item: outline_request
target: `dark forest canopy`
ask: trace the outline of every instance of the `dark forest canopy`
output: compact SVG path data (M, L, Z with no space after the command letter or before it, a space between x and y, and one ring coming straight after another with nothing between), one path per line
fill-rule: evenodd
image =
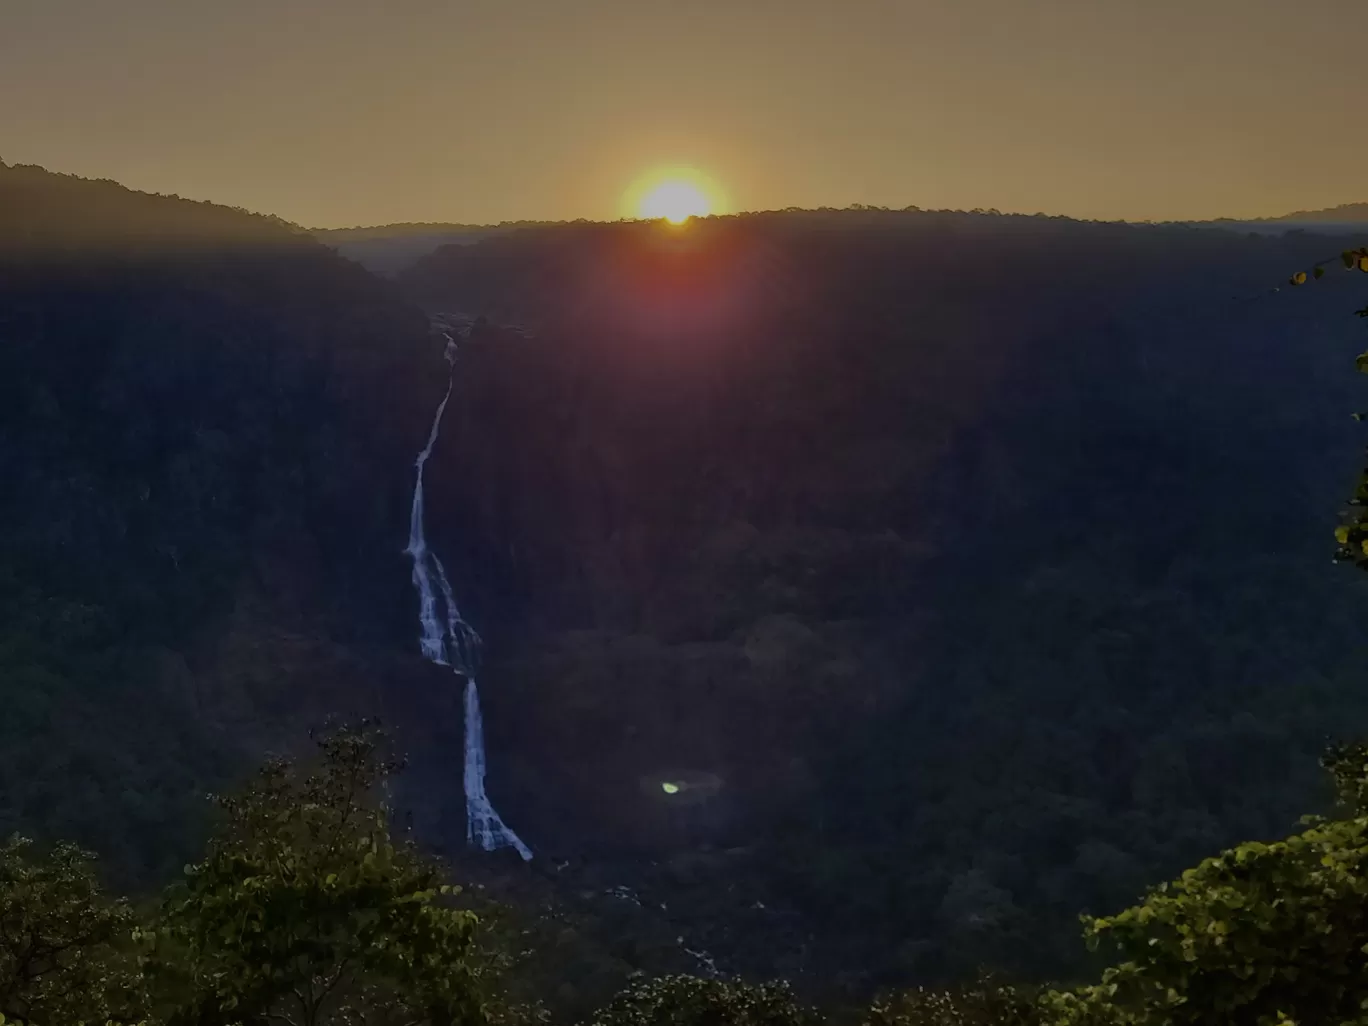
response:
M1267 288L1338 245L1313 238L1248 238L1224 231L960 213L854 211L779 213L706 220L680 230L648 223L532 229L431 255L401 281L425 305L531 327L535 339L472 348L456 394L463 426L443 454L444 480L483 483L441 500L472 584L476 605L510 628L491 671L505 774L532 832L612 846L686 837L754 847L717 867L708 894L737 877L769 907L800 908L834 957L896 977L965 972L983 961L1048 972L1077 963L1076 912L1118 909L1144 886L1229 840L1280 835L1320 794L1314 761L1326 734L1366 723L1359 669L1367 652L1363 584L1332 567L1334 513L1356 470L1353 291L1337 279L1317 298ZM706 815L686 819L617 784L670 766L715 773L728 783ZM713 919L743 925L715 942L746 955L745 929L765 929L740 895ZM500 438L496 460L475 439Z
M401 1022L417 1026L519 1026L576 1021L593 1026L814 1026L857 1022L878 1026L1200 1026L1212 1024L1364 1023L1364 873L1368 863L1368 748L1361 743L1330 746L1322 763L1336 784L1336 816L1306 818L1303 831L1271 844L1248 842L1216 854L1148 892L1143 901L1111 918L1084 917L1089 943L1115 959L1091 985L1020 985L986 974L956 986L887 988L873 998L825 1000L820 1010L799 999L788 981L758 982L728 974L633 973L623 989L595 1000L557 962L558 951L582 945L573 926L558 927L554 905L508 909L477 886L466 890L407 833L395 833L391 779L401 764L388 755L385 737L364 725L323 734L315 757L304 763L270 759L243 789L218 798L207 845L155 902L112 898L99 884L95 857L64 841L46 851L17 836L0 845L0 1016L17 1023L121 1022L191 1026L277 1021L297 1026Z
M392 556L405 531L410 453L427 420L411 403L441 394L425 319L380 281L280 220L23 167L0 167L0 537L0 670L6 713L0 720L0 831L37 824L101 846L124 869L175 860L189 800L211 778L262 743L275 712L305 703L304 680L326 673L326 637L396 641L407 595ZM280 663L283 645L313 649L318 666L299 675ZM268 650L274 665L255 664Z
M124 871L178 864L194 830L192 796L283 736L284 725L332 709L397 710L414 763L417 828L426 840L461 843L459 717L449 681L417 660L404 544L412 464L446 380L422 310L486 317L462 352L449 417L429 470L429 531L490 651L485 686L494 800L568 884L595 893L630 882L663 932L685 932L728 966L861 987L967 974L984 962L1035 975L1081 972L1076 913L1122 909L1145 887L1229 842L1282 836L1325 796L1315 765L1325 734L1366 727L1364 584L1331 564L1334 513L1358 466L1351 289L1264 293L1336 246L1319 239L979 213L861 210L769 213L694 221L682 231L651 223L533 227L437 252L388 284L280 220L20 168L0 167L0 473L0 687L3 691L0 824L89 843ZM657 958L638 934L603 916L619 968ZM659 782L708 780L706 801L674 801Z

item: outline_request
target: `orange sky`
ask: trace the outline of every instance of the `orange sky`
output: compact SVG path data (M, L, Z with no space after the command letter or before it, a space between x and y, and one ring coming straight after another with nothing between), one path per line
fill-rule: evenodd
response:
M1266 215L1368 199L1368 100L1357 82L1368 32L1368 1L1342 0L602 0L0 0L0 158L263 210L315 227L409 221L614 218L631 179L660 165L695 165L722 185L734 210L863 203L1051 212L1086 217L1154 219Z

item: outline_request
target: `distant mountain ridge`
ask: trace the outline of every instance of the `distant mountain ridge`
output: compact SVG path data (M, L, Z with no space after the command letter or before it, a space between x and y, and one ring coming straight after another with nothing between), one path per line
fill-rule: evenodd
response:
M410 222L343 228L317 228L307 230L314 238L383 277L396 277L442 247L450 245L470 245L492 237L507 235L523 229L545 229L561 223L591 224L582 217L571 223L540 220L507 221L496 224L478 224L435 222ZM1265 234L1301 229L1335 234L1357 232L1368 222L1368 201L1309 211L1298 211L1274 217L1246 219L1216 218L1211 220L1180 222L1189 225ZM1001 216L997 210L923 210L912 206L899 211L856 204L846 210L789 208L781 213L826 216L856 212L881 216L914 214L950 216L968 214L983 216ZM1006 215L1073 221L1073 217L1039 214Z
M1338 205L1334 207L1314 210L1302 210L1283 215L1278 217L1258 220L1285 222L1318 222L1339 223L1363 221L1368 223L1368 202L1358 202Z
M488 237L505 234L522 228L544 226L553 222L526 220L479 225L475 224L432 222L408 222L374 226L309 230L315 238L344 256L361 264L374 273L384 276L394 276L424 256L445 245L466 245Z
M1204 224L1219 228L1260 233L1300 230L1336 234L1361 232L1368 223L1368 202L1358 202L1314 210L1301 210L1274 217L1246 219L1220 218L1204 222L1188 222L1194 224Z

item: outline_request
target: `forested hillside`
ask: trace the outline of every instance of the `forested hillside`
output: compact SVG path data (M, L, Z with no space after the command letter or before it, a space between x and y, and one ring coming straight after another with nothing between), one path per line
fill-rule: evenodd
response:
M384 714L413 764L403 801L423 842L455 847L462 837L459 699L449 676L420 661L404 546L413 467L446 379L427 315L483 316L461 348L443 432L427 468L428 538L451 572L463 610L488 639L483 684L493 800L537 853L530 874L495 858L467 864L492 892L549 909L546 952L573 1005L634 969L708 964L866 994L881 984L964 976L980 965L1066 977L1083 969L1076 914L1120 910L1144 888L1232 841L1283 835L1324 797L1315 764L1325 736L1368 730L1364 583L1331 563L1336 507L1350 492L1364 438L1349 414L1366 407L1353 368L1359 275L1333 274L1315 292L1268 288L1340 246L1332 240L982 214L871 211L788 212L698 221L533 227L441 250L387 283L280 220L11 166L0 168L0 694L0 824L91 844L120 877L159 882L197 834L201 792L330 712Z
M856 984L964 973L981 963L1055 974L1081 965L1076 913L1118 909L1148 884L1235 838L1282 835L1320 795L1315 760L1325 735L1368 727L1364 585L1331 563L1336 508L1351 490L1358 446L1352 275L1314 294L1270 290L1298 266L1338 251L1335 241L982 214L854 211L752 215L695 222L682 231L651 223L550 228L438 251L401 280L427 306L527 325L537 338L476 347L456 388L461 426L440 453L441 506L479 610L500 627L489 677L508 812L532 835L603 853L631 845L675 857L654 879L704 896L712 949L744 962L762 950L788 972L844 965ZM684 802L652 785L675 778L721 781L703 800Z
M367 701L378 685L355 665L365 645L396 649L411 624L402 548L413 451L426 430L424 406L441 395L440 342L429 342L425 318L380 281L280 220L20 167L0 166L0 505L0 833L22 826L95 844L117 869L136 874L179 862L206 784L226 779L299 717Z

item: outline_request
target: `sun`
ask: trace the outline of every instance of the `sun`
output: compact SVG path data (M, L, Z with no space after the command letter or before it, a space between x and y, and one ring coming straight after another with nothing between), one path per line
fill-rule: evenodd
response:
M709 178L693 168L679 167L656 171L637 180L624 196L624 212L627 216L648 219L661 219L679 226L692 217L719 213L723 203L721 192Z
M651 219L664 219L673 224L680 224L694 216L705 216L711 212L709 201L700 189L691 183L683 181L665 181L656 186L642 198L639 208L640 217Z

